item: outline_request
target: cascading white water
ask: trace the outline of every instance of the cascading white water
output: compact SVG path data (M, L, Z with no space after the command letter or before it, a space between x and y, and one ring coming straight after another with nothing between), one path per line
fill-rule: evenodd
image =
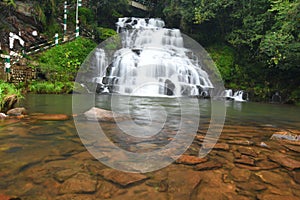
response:
M202 70L197 58L191 50L184 48L183 38L179 29L165 29L163 20L157 19L127 18L120 18L117 23L117 30L122 34L122 48L115 52L112 64L106 69L107 73L101 77L103 88L108 88L110 92L114 92L122 94L142 96L208 96L213 86L206 72Z

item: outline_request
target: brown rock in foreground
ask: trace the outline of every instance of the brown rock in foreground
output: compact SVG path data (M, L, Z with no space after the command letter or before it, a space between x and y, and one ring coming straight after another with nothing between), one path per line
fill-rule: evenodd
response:
M283 154L277 154L275 155L269 155L268 158L273 161L290 170L299 169L300 167L300 161L295 160L290 158Z
M96 190L97 181L93 179L92 178L90 175L83 173L78 173L78 174L67 180L60 186L59 190L59 194L79 194L94 193Z
M181 164L193 165L205 162L209 159L205 158L200 158L195 156L183 155L179 157L175 162Z
M195 170L200 170L198 171L207 170L211 170L221 168L223 165L221 163L214 161L207 161L209 162L201 163L195 166Z
M230 173L232 176L234 181L240 182L244 182L248 181L251 175L251 172L249 170L245 169L241 169L236 167L237 168L233 168Z
M104 178L105 179L111 181L120 185L124 187L129 185L135 183L148 179L148 177L144 175L136 173L128 173L119 171L112 169L103 169L105 170L101 170L100 173Z
M257 153L251 148L249 147L240 147L236 150L239 150L237 151L241 153L241 154L253 157L257 157Z
M269 171L261 171L256 173L256 175L264 182L275 186L279 188L286 186L284 185L290 183L290 179L286 179L286 176L284 176L281 174L275 172Z
M292 176L295 182L299 184L300 184L300 171L294 171L293 173L292 171Z
M50 121L61 121L68 120L69 118L69 116L64 114L39 114L37 115L31 115L30 117L33 119L39 120Z
M193 193L195 195L196 190L199 185L201 181L201 172L189 171L188 172L182 171L170 171L168 175L168 191L169 199L180 200L189 199L193 199L192 197Z
M254 164L255 164L253 159L247 156L243 155L242 154L241 158L237 159L236 158L234 162L237 163L248 165L254 166Z
M209 144L203 144L203 148L206 149L212 149L212 148L216 150L221 150L228 151L229 149L229 145L225 143L219 143L213 144L207 143Z
M299 197L293 196L284 196L280 195L268 194L264 194L260 195L261 194L257 195L257 199L262 200L299 200Z

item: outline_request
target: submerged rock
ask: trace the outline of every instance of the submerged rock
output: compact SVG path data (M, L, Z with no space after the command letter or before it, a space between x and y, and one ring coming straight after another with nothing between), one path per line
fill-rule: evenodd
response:
M232 176L234 181L241 182L245 182L249 180L251 175L251 172L247 169L243 169L235 167L235 168L232 169L230 173Z
M33 119L39 120L50 121L61 121L68 120L69 118L69 116L64 114L37 114L35 115L34 115L29 116Z
M20 107L18 108L10 109L7 113L7 115L12 116L18 116L25 115L27 111L26 110L24 107Z
M118 114L111 111L99 108L93 107L92 108L84 113L84 116L89 120L105 121L108 122L122 121L128 119L128 117L124 115Z
M191 197L196 194L197 187L198 187L201 182L202 177L201 176L201 172L189 171L181 171L177 170L175 171L170 171L168 174L168 181L167 179L168 185L168 191L169 199L180 200L191 199L199 199L195 197L193 198Z
M223 165L224 164L214 161L207 161L209 162L201 163L195 166L195 170L201 171L206 170L212 170L221 168Z
M274 162L275 162L286 168L290 170L299 169L300 167L300 161L292 159L283 154L277 154L273 155L269 155L268 158Z
M112 169L103 169L105 170L101 170L100 174L104 177L104 179L111 181L125 187L132 184L148 179L148 177L142 174L134 173L128 173L119 171Z
M97 181L93 179L90 175L83 173L78 173L78 174L69 179L68 179L60 186L59 190L59 194L79 194L94 193L96 190Z
M182 164L193 165L205 162L209 159L205 158L200 158L195 156L183 155L179 157L176 161L176 163Z

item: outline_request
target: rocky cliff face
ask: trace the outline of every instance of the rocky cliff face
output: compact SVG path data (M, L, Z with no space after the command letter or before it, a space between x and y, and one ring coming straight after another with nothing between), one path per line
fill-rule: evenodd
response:
M19 35L25 42L25 49L35 44L45 41L45 37L42 35L40 33L43 27L40 21L37 20L36 16L37 16L33 8L33 5L29 3L25 3L20 1L16 1L16 6L10 6L6 5L0 1L0 50L5 51L9 51L9 31ZM14 45L14 49L20 50L22 48L16 39Z

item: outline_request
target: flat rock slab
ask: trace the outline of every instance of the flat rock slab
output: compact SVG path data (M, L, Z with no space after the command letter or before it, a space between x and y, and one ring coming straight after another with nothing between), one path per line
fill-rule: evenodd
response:
M300 161L295 160L290 158L283 154L277 154L275 155L269 155L268 158L273 161L290 170L299 169L300 167Z
M300 146L288 145L284 145L286 148L290 150L295 152L300 153Z
M234 181L241 182L245 182L249 180L251 175L251 172L249 170L245 169L243 169L235 167L235 168L232 169L230 173L232 176Z
M237 184L237 187L246 191L252 190L253 191L259 191L266 190L267 188L266 184L264 184L258 181L251 181L249 182L242 182Z
M55 173L54 178L56 180L59 182L63 182L74 175L78 172L78 170L72 169L64 169L66 170L62 170Z
M64 114L38 114L36 115L31 115L30 118L33 119L47 121L64 121L69 119L69 116Z
M252 146L254 143L252 141L246 140L231 140L227 142L230 144L239 145L248 146Z
M290 183L290 179L286 178L288 177L283 175L282 174L270 171L261 171L256 173L256 175L264 182L271 185L275 186L279 188L281 188L285 186L285 184L289 184Z
M257 194L257 199L262 200L299 200L299 197L293 196L280 195L268 194L259 194L258 196Z
M229 145L225 143L219 143L213 144L207 143L209 144L203 144L202 148L203 147L205 149L210 149L221 150L228 151L229 149Z
M105 169L100 171L100 175L102 175L104 179L111 181L120 185L124 187L128 186L132 184L140 182L144 180L148 179L148 177L142 174L134 173L128 173L119 171L112 169Z
M67 194L65 195L64 195L56 197L56 199L54 200L95 200L95 197L90 195L84 194L79 195L77 194Z
M183 155L179 157L175 162L179 164L182 164L193 165L205 162L209 159L205 158L201 158L194 156L187 155Z
M253 157L257 157L258 154L251 148L249 147L240 147L236 150L239 150L237 151L244 155L252 156Z
M208 162L197 164L199 165L196 165L194 169L199 171L208 170L212 170L221 168L223 165L221 163L214 161L208 161Z
M60 187L59 190L59 194L79 194L94 193L96 190L97 181L93 179L90 175L83 173L79 173L77 174L71 178L66 180Z
M300 171L293 171L292 174L292 176L295 182L299 184L300 184Z
M234 160L235 163L238 163L248 165L254 166L255 164L254 160L251 158L245 155L242 155L241 158L237 159Z
M268 170L275 169L280 167L280 165L274 162L266 160L263 160L259 162L255 165L258 167L262 170Z
M168 193L169 199L177 200L191 199L192 196L195 192L197 188L201 181L201 172L191 171L170 171L168 175L168 181L167 179L168 185Z

